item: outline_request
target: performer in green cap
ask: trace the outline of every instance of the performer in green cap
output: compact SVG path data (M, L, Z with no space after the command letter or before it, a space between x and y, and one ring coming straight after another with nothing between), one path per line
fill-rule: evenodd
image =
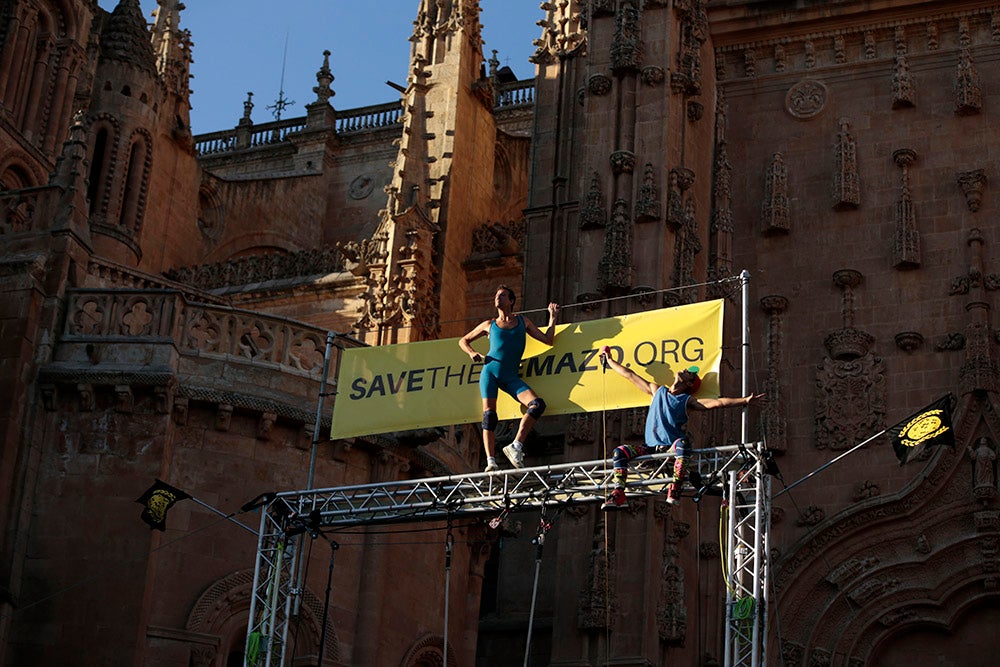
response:
M686 456L690 443L685 426L688 420L688 409L707 410L723 407L744 407L763 400L763 393L736 398L695 398L701 382L696 365L677 372L669 388L643 378L630 369L611 358L609 346L603 346L600 353L601 360L617 373L629 380L640 389L653 398L647 414L644 443L637 445L621 445L613 451L613 488L603 506L605 510L621 508L628 504L625 492L628 462L638 456L669 451L675 455L674 478L668 487L666 501L671 504L678 504L682 486L687 474Z

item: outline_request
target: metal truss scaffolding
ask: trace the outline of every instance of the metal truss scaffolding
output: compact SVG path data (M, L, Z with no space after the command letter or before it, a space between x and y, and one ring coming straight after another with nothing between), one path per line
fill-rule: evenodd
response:
M771 477L768 469L770 458L762 443L757 443L752 457L745 457L742 466L728 468L728 537L726 554L727 599L726 604L726 640L725 667L759 667L767 664L765 658L767 607Z
M443 521L472 516L500 518L508 513L602 502L612 477L611 459L442 477L278 493L262 508L245 662L250 667L286 667L292 657L287 642L293 604L301 591L294 588L300 561L295 552L304 533L316 537L322 529L399 523ZM754 662L741 659L726 665L762 665L761 632L755 619L752 633L732 619L732 609L746 596L751 594L763 610L763 560L758 549L766 540L767 488L756 453L761 447L728 446L695 450L690 457L705 483L729 475L730 497L740 499L730 505L729 557L730 591L738 590L727 603L727 646L731 628L737 627L732 644L734 655L743 655L745 642L751 642ZM673 459L668 453L635 458L629 478L629 496L650 496L664 493L672 479ZM750 478L765 486L748 488ZM743 581L755 582L744 590ZM699 500L704 487L695 493Z

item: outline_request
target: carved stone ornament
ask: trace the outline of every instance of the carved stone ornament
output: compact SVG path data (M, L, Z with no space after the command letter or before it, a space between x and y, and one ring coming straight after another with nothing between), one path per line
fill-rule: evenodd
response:
M838 211L856 209L860 203L860 186L857 159L857 144L849 130L849 120L842 117L839 121L840 129L837 136L836 155L836 165L834 173L834 210Z
M640 78L643 83L650 86L655 86L664 82L665 74L663 68L656 66L644 66L640 72Z
M587 90L591 94L599 97L608 94L612 87L612 82L610 78L603 74L593 74L588 80Z
M894 338L897 347L905 352L910 353L916 350L923 344L924 338L919 332L911 331L897 333Z
M689 101L687 104L687 117L688 121L694 123L701 119L704 115L704 106L702 103L695 101Z
M957 177L958 182L966 198L968 209L972 212L978 212L981 206L983 195L987 181L986 175L982 169L977 169L969 171L960 172Z
M896 56L895 69L892 79L892 109L909 108L915 106L915 85L911 74L907 57L905 53Z
M584 206L580 212L579 217L579 227L584 230L589 229L605 228L607 221L607 213L605 209L605 202L603 193L601 189L600 177L597 171L594 171Z
M350 183L348 193L349 197L354 200L359 200L367 198L373 190L376 183L376 176L372 174L363 174L358 176Z
M885 365L881 358L869 353L859 358L846 360L827 358L818 368L816 384L817 388L816 433L815 444L818 449L844 450L852 447L883 427L885 418L887 386Z
M789 233L790 229L790 219L787 177L787 169L784 164L781 152L773 154L771 161L766 172L764 195L761 212L761 230L765 235Z
M615 15L615 25L614 34L610 50L612 71L617 75L636 70L640 67L640 62L642 53L641 30L641 4L636 0L621 0Z
M610 158L611 167L615 175L619 175L625 173L630 174L634 171L636 160L635 154L627 150L618 150L611 153Z
M790 88L785 99L786 109L793 117L804 120L813 118L820 114L826 106L828 98L828 89L822 82L812 79L807 79L797 83Z
M901 197L896 206L896 216L892 250L893 254L893 266L898 269L909 269L919 267L921 263L920 236L917 226L915 209L911 194L909 171L910 167L916 160L917 156L915 150L908 148L895 150L892 156L894 161L902 169L901 182Z
M632 224L628 209L628 204L623 198L617 198L612 207L611 219L605 234L605 242L603 255L598 264L598 280L602 291L606 293L610 290L626 290L631 287L632 273Z
M661 211L659 189L656 183L653 165L649 163L645 163L643 181L639 188L635 209L636 222L648 222L660 219Z

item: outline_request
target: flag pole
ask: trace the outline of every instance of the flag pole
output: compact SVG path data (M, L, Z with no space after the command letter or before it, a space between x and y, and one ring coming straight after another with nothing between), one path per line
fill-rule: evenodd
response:
M220 510L204 502L193 496L189 496L189 499L202 506L214 513L235 524L254 535L258 535L258 531L251 528L233 517L238 513L236 512L226 514Z
M889 429L883 429L835 458L786 487L781 491L774 495L772 499L781 496L795 487L829 467L841 459L847 456L877 438L886 433Z

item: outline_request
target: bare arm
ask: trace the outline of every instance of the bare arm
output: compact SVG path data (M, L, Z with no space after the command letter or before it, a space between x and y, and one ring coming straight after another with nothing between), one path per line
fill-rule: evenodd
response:
M630 369L624 366L610 357L608 353L608 346L603 346L600 356L602 362L606 362L610 368L618 374L632 382L638 388L652 397L656 392L661 386L643 378Z
M483 355L476 351L471 347L471 343L479 338L488 335L492 320L486 320L473 329L459 340L459 346L473 361L478 362L483 361Z
M542 343L550 346L554 344L555 328L559 307L556 303L549 303L548 307L549 317L548 324L544 333L526 317L524 319L525 323L526 333Z
M691 397L687 403L688 407L699 410L709 410L717 408L738 407L743 407L763 402L765 401L764 394L752 394L742 397L699 398Z

